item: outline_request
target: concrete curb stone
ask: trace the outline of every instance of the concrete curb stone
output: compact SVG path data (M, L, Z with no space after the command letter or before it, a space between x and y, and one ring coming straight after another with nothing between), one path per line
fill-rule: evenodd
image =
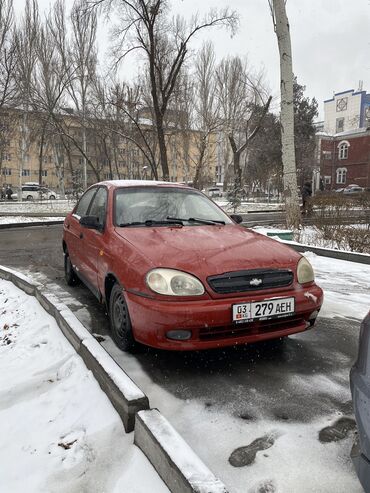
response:
M28 294L35 296L44 309L55 318L59 327L64 335L84 361L120 416L126 432L134 431L134 443L141 449L172 493L227 493L227 489L204 464L190 447L163 416L156 410L150 410L148 398L79 321L68 307L59 301L55 295L44 290L42 285L13 270L0 266L0 278L10 281Z
M285 240L278 240L282 243L294 249L299 252L309 251L321 256L342 260L370 265L370 255L367 254L357 253L331 249L322 247L318 247L307 245Z
M57 225L61 225L65 222L61 220L56 220L54 221L45 221L43 222L39 221L23 223L0 224L0 230L3 229L19 228L35 226L46 226Z
M138 412L136 419L135 426L134 442L143 452L147 457L163 480L167 485L172 493L227 493L227 489L219 479L215 477L211 471L204 464L193 451L190 447L171 425L160 413L157 409L153 409Z
M64 335L84 361L86 366L90 369L122 419L126 432L130 432L134 430L135 414L139 409L149 409L149 401L147 397L105 351L85 327L81 324L68 307L57 301L57 298L50 293L43 293L42 285L28 278L22 274L13 271L4 267L0 267L0 277L12 282L19 288L28 294L35 296L46 311L55 318L59 327ZM112 368L119 369L122 376L117 383L112 378ZM98 363L96 357L100 350L104 355Z

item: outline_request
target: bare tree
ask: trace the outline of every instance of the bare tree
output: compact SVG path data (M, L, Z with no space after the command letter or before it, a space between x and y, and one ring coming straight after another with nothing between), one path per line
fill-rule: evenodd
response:
M274 28L277 38L280 56L281 92L281 122L282 144L282 153L284 180L284 192L286 211L287 226L297 229L301 221L301 215L299 205L295 155L294 132L293 79L292 58L289 23L286 11L286 0L268 0L274 25Z
M226 9L219 12L213 9L202 20L196 15L188 23L183 18L178 17L169 21L168 15L169 3L165 0L86 0L87 7L102 7L108 14L114 10L120 16L120 25L116 27L115 37L118 41L115 51L117 64L129 53L138 49L143 52L148 66L152 102L162 170L163 179L168 180L169 176L168 160L165 133L165 119L180 71L186 59L191 41L198 32L209 27L226 26L234 30L237 24L237 14Z
M14 21L13 0L0 0L0 110L5 105L13 104L16 93L16 89L14 81L16 58L16 53L13 26L14 28Z
M215 150L216 142L216 132L221 128L220 109L220 100L216 97L215 56L213 44L207 41L199 52L195 62L194 85L195 85L194 106L194 114L195 144L197 151L195 165L194 187L203 188L208 174L208 182L210 177L207 167L207 163L209 159L214 157L211 152Z
M23 18L20 25L16 26L14 38L15 42L17 59L16 70L16 81L19 103L22 109L23 114L21 136L21 154L19 174L20 196L20 201L22 197L21 187L23 171L27 165L28 155L31 142L31 129L29 123L29 118L31 91L32 77L36 60L36 47L38 34L40 25L37 0L26 0L25 11Z
M34 66L31 82L31 100L35 111L34 117L40 121L39 144L39 183L42 183L42 172L44 148L48 145L51 150L61 193L64 196L64 157L63 152L64 146L60 138L58 127L55 123L60 121L60 113L66 101L66 89L70 85L73 72L69 66L62 62L60 51L55 49L55 35L59 27L55 22L55 11L52 10L44 23L40 24L35 48L37 57Z
M241 161L242 154L247 152L249 146L260 130L269 108L272 97L267 97L263 81L263 73L255 77L248 68L247 63L238 57L229 57L222 60L216 71L217 79L217 93L220 100L221 113L224 129L231 147L233 159L233 184L230 191L235 206L240 202L243 191L243 167Z
M14 20L13 4L12 0L0 0L0 177L2 173L2 165L4 160L7 161L10 157L10 142L14 132L15 123L14 119L9 118L7 110L9 106L15 102L16 91L15 82L15 73L16 55L13 30Z

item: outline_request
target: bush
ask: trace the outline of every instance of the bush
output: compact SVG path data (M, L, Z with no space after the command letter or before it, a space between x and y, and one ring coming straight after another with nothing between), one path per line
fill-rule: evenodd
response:
M341 194L321 195L314 197L311 201L312 212L311 215L313 225L318 231L322 239L327 241L332 245L339 249L347 249L361 253L370 253L370 215L366 212L370 207L370 194L365 193L355 197L348 197ZM353 217L357 210L358 217L357 224ZM365 222L363 222L364 214L368 214L365 218Z

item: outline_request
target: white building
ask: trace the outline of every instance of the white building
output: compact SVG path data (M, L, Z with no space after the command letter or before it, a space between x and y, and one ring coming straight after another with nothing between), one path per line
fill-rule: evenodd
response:
M360 83L360 90L356 91L352 89L334 94L333 98L324 101L324 131L328 134L332 135L344 132L350 132L362 128L367 128L370 124L370 95L363 91Z

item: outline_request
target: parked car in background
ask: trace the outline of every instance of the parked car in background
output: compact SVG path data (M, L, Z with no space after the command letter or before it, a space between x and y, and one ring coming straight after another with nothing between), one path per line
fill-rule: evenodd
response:
M280 338L309 329L315 322L323 300L322 289L315 284L313 269L306 258L289 247L240 225L241 217L227 214L203 193L184 185L165 182L116 180L99 183L89 188L65 220L63 230L63 242L65 277L68 284L73 286L81 279L107 308L113 338L122 351L131 349L136 341L152 347L175 350L199 350Z
M47 188L48 187L43 187L37 184L26 184L22 186L22 200L28 200L28 201L45 199L50 200L54 200L59 197L56 192ZM11 197L16 200L18 197L18 193L13 193Z
M366 190L364 188L356 185L357 186L349 186L343 189L343 194L346 195L357 195L362 193Z
M358 355L357 359L351 370L350 379L354 411L358 429L358 434L351 453L352 460L362 486L366 493L370 493L370 311L363 321L360 330Z
M220 188L216 187L211 187L213 188L209 188L207 192L206 192L208 196L212 198L213 197L222 197L222 190Z
M351 184L343 188L340 188L335 190L335 193L341 193L345 195L354 195L363 193L366 190L363 188L356 184Z

